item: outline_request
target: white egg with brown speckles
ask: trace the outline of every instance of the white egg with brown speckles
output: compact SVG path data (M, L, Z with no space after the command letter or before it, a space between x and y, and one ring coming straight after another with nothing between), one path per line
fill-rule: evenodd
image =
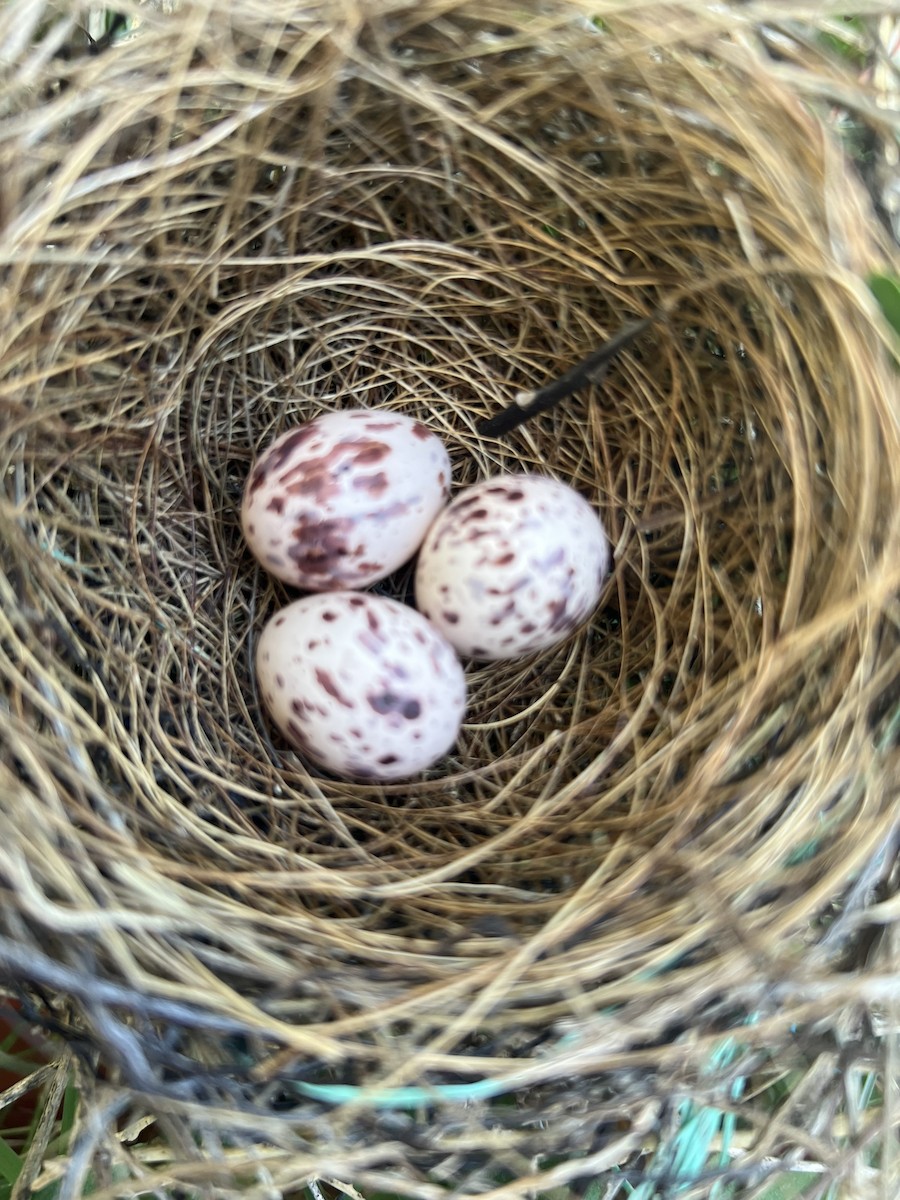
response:
M564 641L594 612L611 566L610 548L599 517L589 503L572 488L551 478L525 474L496 476L461 491L434 521L420 549L415 580L416 606L463 656L486 660L513 659Z
M420 773L446 754L455 743L466 706L465 675L451 646L417 610L388 598L349 591L310 595L295 601L271 617L258 640L255 671L262 700L276 725L303 757L340 776L358 779L395 780Z
M279 436L251 468L243 496L241 518L245 539L256 558L268 571L286 583L307 592L366 587L390 574L414 556L429 526L449 495L451 469L448 454L440 438L423 423L401 413L372 410L345 410L324 414Z

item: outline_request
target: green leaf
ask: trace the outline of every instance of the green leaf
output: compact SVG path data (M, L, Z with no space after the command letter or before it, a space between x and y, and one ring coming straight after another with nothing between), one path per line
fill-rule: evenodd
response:
M0 1049L0 1070L9 1072L23 1078L31 1073L40 1066L39 1062L29 1060L24 1054L11 1054Z
M15 1182L21 1171L21 1159L2 1137L0 1140L0 1179L11 1185Z
M800 1171L786 1173L763 1192L759 1194L758 1200L800 1200L807 1189L815 1183L822 1183L822 1175L816 1172Z
M885 317L896 332L900 335L900 278L883 275L871 275L868 280L868 284Z
M858 46L835 35L825 32L821 37L821 42L832 54L859 69L864 69L866 65L866 53Z
M60 1124L60 1136L67 1138L73 1127L80 1098L77 1089L70 1083L66 1088L64 1093L61 1119Z

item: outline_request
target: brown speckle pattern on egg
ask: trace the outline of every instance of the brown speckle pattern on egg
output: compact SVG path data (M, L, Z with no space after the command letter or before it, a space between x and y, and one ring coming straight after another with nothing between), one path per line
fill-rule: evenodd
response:
M466 705L465 676L453 649L417 610L384 597L350 591L306 596L287 606L266 624L257 645L256 666L259 691L275 724L303 756L342 777L390 780L417 774L447 753L456 740Z
M610 569L610 549L598 515L583 497L562 482L534 474L494 477L464 490L435 519L420 550L415 581L416 605L462 655L485 659L514 659L563 641L588 618L596 606Z
M450 463L444 444L426 425L402 414L353 410L327 413L276 438L251 469L244 492L241 516L245 538L255 556L270 572L287 583L309 592L363 587L385 577L415 555L428 527L449 495Z

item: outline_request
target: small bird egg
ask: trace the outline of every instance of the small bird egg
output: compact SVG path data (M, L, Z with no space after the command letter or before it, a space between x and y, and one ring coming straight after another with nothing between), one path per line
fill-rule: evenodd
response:
M256 657L257 680L263 701L275 724L305 758L340 776L359 779L391 780L418 774L446 754L456 741L466 704L465 676L453 648L416 609L377 595L340 591L303 597L283 608L268 621L259 639Z
M365 587L383 578L414 556L429 526L449 495L451 464L444 444L425 424L402 414L369 410L328 412L279 436L253 465L245 488L241 516L244 535L253 554L268 571L286 583L308 592Z
M462 490L434 521L420 549L415 579L416 606L463 656L486 660L517 658L563 641L587 619L595 609L611 566L610 548L599 517L589 503L569 486L550 478L534 475L499 475Z

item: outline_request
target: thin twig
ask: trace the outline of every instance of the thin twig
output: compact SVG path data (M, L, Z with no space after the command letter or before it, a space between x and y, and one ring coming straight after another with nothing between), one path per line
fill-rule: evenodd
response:
M588 385L600 382L605 375L611 360L665 314L657 309L650 317L627 324L614 336L563 375L538 390L518 392L514 403L480 425L478 432L484 436L498 437L512 431L533 417L546 411Z
M11 1190L9 1200L25 1200L31 1193L32 1185L40 1173L45 1155L53 1132L56 1128L59 1110L70 1075L70 1063L67 1055L53 1064L55 1072L51 1080L44 1102L43 1110L20 1172Z

